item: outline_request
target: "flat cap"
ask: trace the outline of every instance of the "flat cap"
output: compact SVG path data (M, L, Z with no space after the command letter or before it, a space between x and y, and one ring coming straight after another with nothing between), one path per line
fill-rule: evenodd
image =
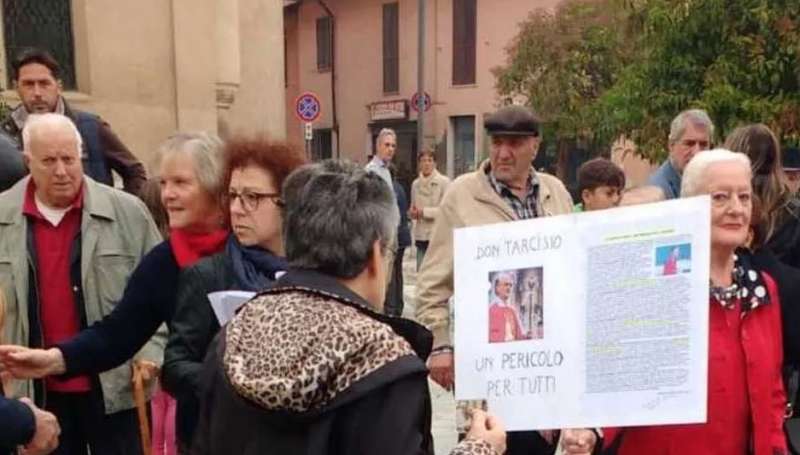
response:
M784 170L800 170L800 149L793 147L786 147L783 152L782 162Z
M485 118L484 125L489 135L539 136L540 131L539 122L530 110L522 106L514 105L510 105L499 109L494 113Z

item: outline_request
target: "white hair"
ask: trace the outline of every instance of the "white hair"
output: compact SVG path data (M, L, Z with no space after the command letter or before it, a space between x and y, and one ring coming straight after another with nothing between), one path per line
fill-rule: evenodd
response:
M703 129L708 133L709 139L712 139L714 135L714 125L707 112L701 109L690 109L680 113L672 120L670 131L668 138L669 144L672 145L680 141L684 134L687 127L690 123L694 126Z
M506 272L497 272L494 276L492 282L493 290L497 285L498 281L502 278L514 285L516 281L516 274L512 272L504 271Z
M391 136L395 138L395 142L397 140L397 136L395 131L393 129L389 128L385 128L381 129L376 138L376 147L379 145L385 136Z
M688 197L702 194L706 176L708 169L713 165L721 163L738 163L750 173L751 167L750 159L744 153L736 153L726 149L719 148L713 150L703 151L694 156L684 170L682 178L681 193L681 197Z
M201 188L213 197L218 197L221 193L224 177L224 145L222 141L216 134L207 132L176 132L161 144L156 154L156 167L159 167L166 158L180 153L189 156L193 164L193 170Z
M62 129L72 132L76 139L77 151L80 156L83 142L81 135L73 122L67 117L61 114L53 113L45 113L43 114L32 114L27 117L22 132L22 139L24 152L30 154L31 152L30 145L33 138L38 138L47 131Z

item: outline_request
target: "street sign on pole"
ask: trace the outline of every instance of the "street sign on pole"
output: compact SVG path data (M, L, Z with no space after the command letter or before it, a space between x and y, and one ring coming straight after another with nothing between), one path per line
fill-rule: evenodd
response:
M411 99L411 106L416 112L420 112L420 98L419 93L414 93ZM432 102L430 95L426 91L422 99L424 108L424 113L430 110Z
M310 122L306 122L304 125L304 136L306 141L310 141L313 140L313 124Z
M298 96L295 102L295 112L297 116L301 121L310 122L317 120L321 113L321 103L317 95L311 92L305 92Z

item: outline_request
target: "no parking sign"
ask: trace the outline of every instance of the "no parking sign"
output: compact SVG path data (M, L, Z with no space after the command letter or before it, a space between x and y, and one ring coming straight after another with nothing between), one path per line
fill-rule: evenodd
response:
M429 111L432 105L432 100L430 95L426 92L424 92L424 97L422 98L423 102L423 107L425 112ZM419 104L420 99L418 91L417 93L414 93L411 99L411 107L417 112L419 112L420 102Z
M312 92L305 92L298 96L295 103L295 112L299 119L305 122L313 122L321 115L321 103L317 95Z

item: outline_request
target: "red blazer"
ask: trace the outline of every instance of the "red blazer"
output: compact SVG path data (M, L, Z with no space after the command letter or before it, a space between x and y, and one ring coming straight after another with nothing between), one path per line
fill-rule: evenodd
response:
M715 299L710 302L710 320L707 424L670 425L605 430L605 446L609 447L618 436L622 438L619 455L695 455L746 455L752 438L753 455L779 455L788 453L782 426L786 401L781 372L783 356L782 345L780 304L776 284L770 276L763 274L771 302L756 308L737 323L738 310L725 310ZM730 328L738 326L739 334ZM748 427L752 429L748 435Z
M514 340L520 340L525 338L519 323L516 312L513 308L506 306L501 306L497 304L491 304L489 314L489 342L493 343L505 341L505 329L507 320L513 320L512 329Z

